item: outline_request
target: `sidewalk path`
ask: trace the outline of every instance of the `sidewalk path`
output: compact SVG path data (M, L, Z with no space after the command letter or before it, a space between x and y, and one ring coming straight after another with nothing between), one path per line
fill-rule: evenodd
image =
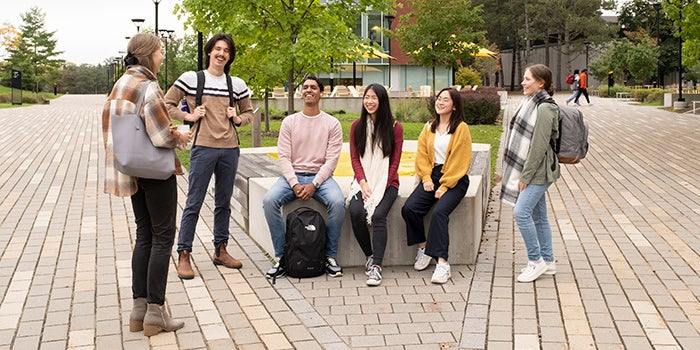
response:
M561 179L548 191L558 273L529 284L516 283L514 278L526 261L523 242L513 222L511 208L492 198L478 263L470 266L452 266L452 280L443 286L430 284L431 269L418 273L410 267L386 267L381 287L367 288L363 270L350 267L343 278L279 279L274 286L263 276L271 261L233 221L229 248L245 265L240 271L213 266L209 257L212 238L213 198L205 199L193 252L197 277L187 282L176 278L174 253L169 276L167 304L174 317L185 320L185 329L148 338L128 331L131 296L130 258L135 232L129 199L103 195L100 114L104 96L66 96L41 106L0 109L0 349L379 349L695 349L700 343L700 116L675 114L652 107L632 106L621 100L592 98L593 106L580 106L590 124L590 154L581 164L564 166ZM178 177L180 214L184 204L188 179ZM497 199L499 188L493 189L492 197ZM517 96L509 104L517 105Z

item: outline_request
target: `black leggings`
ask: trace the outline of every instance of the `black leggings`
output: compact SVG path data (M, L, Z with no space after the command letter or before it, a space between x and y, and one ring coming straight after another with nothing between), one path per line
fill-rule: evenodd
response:
M588 93L586 88L579 88L578 92L574 101L577 105L579 103L579 99L582 93L585 97L587 102L590 104L590 101Z
M364 203L361 192L352 197L349 207L351 222L354 234L361 248L366 256L373 256L373 264L381 266L387 243L387 215L397 197L398 189L390 185L385 191L380 203L376 207L371 220L373 234L370 242L370 234L367 222L367 213L364 207Z
M133 298L146 297L148 303L164 305L167 277L176 228L177 188L176 178L174 175L165 180L146 179L138 178L138 191L131 198L136 224L136 240L132 256L132 288Z

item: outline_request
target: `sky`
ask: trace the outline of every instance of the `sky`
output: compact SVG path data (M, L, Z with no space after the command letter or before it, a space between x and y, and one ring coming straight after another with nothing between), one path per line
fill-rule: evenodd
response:
M21 16L36 5L45 15L44 29L49 32L56 31L53 37L57 42L57 51L64 51L57 57L79 65L85 63L95 65L104 63L105 59L120 55L119 51L125 51L128 41L124 38L136 34L136 26L131 22L132 17L146 19L141 28L155 28L155 5L152 0L121 0L117 1L95 0L9 0L2 2L0 13L0 24L11 23L18 29L22 22ZM158 6L159 17L158 22L159 29L175 30L174 34L180 37L193 31L183 29L184 19L180 20L173 13L173 7L181 0L162 0Z

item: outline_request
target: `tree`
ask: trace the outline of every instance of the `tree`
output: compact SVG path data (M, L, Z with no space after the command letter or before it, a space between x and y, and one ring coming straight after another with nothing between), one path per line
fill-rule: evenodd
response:
M20 44L16 47L7 48L10 55L8 60L15 69L20 69L23 73L22 85L24 89L38 91L43 90L46 85L55 83L56 74L59 68L63 65L64 61L55 58L63 52L56 51L56 40L52 38L56 31L49 32L44 29L44 24L45 14L37 7L32 7L29 11L21 15L23 23L20 27L21 37Z
M683 64L687 67L695 66L700 58L700 4L698 1L684 0L663 0L662 4L664 12L668 18L672 20L677 28L680 25L683 44ZM676 31L675 35L679 35Z
M8 23L3 23L0 27L0 59L4 58L7 54L9 48L18 48L21 38L21 34L12 24Z
M473 6L470 0L437 1L431 0L407 0L406 4L412 11L405 15L400 17L395 34L400 43L402 50L415 60L418 64L428 67L432 67L432 87L435 91L435 66L444 65L456 68L459 61L478 51L477 44L484 41L484 32L476 29L483 24L481 17L482 6Z
M374 11L383 12L389 9L392 0L340 0L323 2L316 0L231 0L214 1L183 0L181 6L176 6L176 11L189 17L186 24L203 33L226 32L232 34L236 42L237 56L232 71L242 78L256 91L279 85L286 81L289 90L288 105L288 112L294 112L294 96L293 92L307 74L312 73L330 71L330 61L341 62L360 58L362 53L358 49L362 40L352 32L361 13L370 8Z
M636 43L624 38L612 43L600 58L592 62L590 71L593 76L600 80L605 80L609 71L613 71L614 77L620 84L624 83L631 78L640 83L644 83L655 73L657 66L659 54L659 49L651 39L637 41Z

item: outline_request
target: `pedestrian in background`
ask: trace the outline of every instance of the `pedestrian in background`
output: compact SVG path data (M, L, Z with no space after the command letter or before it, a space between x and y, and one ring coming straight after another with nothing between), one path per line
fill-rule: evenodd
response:
M570 88L572 92L571 96L566 99L566 105L568 105L571 101L575 99L579 93L580 78L578 69L577 69L573 71L573 80L571 84L570 82Z

